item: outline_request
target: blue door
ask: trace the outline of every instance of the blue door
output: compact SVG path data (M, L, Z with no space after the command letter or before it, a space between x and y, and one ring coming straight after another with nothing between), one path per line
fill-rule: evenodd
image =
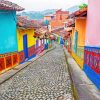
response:
M25 58L28 58L28 53L27 40L27 35L24 35L23 38L23 46L24 50Z

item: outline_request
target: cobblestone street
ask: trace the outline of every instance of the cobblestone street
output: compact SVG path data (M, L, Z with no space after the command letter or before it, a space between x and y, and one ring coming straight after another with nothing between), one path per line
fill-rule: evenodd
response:
M62 47L61 47L57 45L55 49L47 53L42 57L37 60L33 63L32 63L27 67L19 72L11 78L2 84L0 86L0 100L73 100L70 77L68 71L66 67L66 62L64 54Z

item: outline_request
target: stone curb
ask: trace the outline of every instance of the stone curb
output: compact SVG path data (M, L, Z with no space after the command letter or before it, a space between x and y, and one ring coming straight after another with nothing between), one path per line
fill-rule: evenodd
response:
M86 75L83 70L81 70L77 63L75 61L67 51L64 47L63 49L66 57L66 59L68 66L71 77L73 88L73 94L75 98L75 100L100 100L100 92L95 86L89 79Z
M74 82L72 78L71 68L70 68L68 63L67 58L66 52L64 46L63 49L66 61L68 70L70 76L71 82L72 93L74 98L73 100L78 100L78 95L77 90L75 86Z
M34 58L25 62L24 63L17 66L11 69L0 75L0 84L1 84L8 80L16 74L25 68L29 66L27 65L29 65L44 55L50 51L56 48L54 45L53 47L47 50L45 50L40 54Z

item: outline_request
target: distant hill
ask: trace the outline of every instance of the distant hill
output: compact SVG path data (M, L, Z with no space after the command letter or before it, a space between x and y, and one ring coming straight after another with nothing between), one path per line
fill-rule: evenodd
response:
M57 9L46 9L48 10L40 11L30 11L19 13L19 15L24 16L28 16L30 19L39 20L43 19L45 15L52 14L54 14L56 10ZM79 6L75 6L71 7L65 10L68 11L71 13L76 11L79 10Z
M67 9L67 12L68 10L71 14L72 13L76 11L79 10L79 6L74 6Z
M27 16L31 19L39 20L44 18L44 16L50 14L54 14L56 10L57 9L46 9L48 10L40 11L33 11L23 12L18 15Z

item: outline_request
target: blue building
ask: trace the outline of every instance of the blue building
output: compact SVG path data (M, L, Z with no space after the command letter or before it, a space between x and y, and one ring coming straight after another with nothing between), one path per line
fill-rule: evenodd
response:
M16 65L17 63L18 65L18 56L17 52L18 48L17 41L16 24L17 23L16 16L16 11L20 11L24 9L23 8L11 2L3 0L0 0L0 72L8 69Z

